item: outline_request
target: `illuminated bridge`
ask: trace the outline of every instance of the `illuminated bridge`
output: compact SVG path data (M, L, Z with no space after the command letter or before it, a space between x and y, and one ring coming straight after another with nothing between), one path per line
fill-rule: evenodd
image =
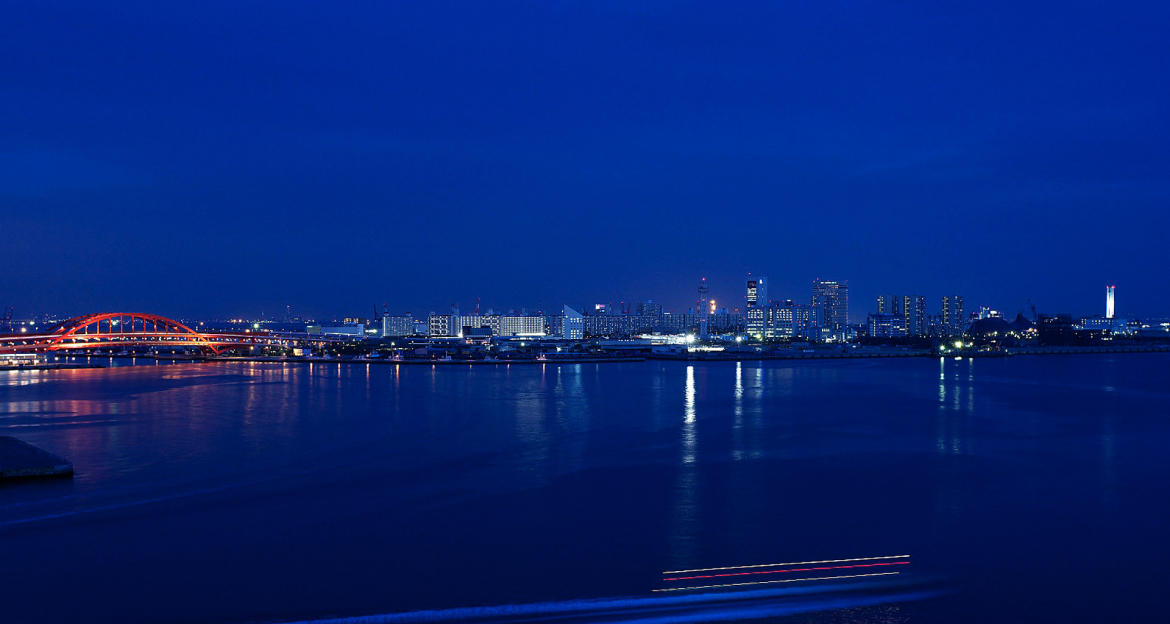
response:
M288 347L332 341L332 339L304 334L252 330L241 332L198 332L176 321L156 315L143 313L101 313L76 317L65 321L40 334L12 334L0 335L0 354L140 348L198 350L203 354L218 355L234 349L248 349L265 346Z

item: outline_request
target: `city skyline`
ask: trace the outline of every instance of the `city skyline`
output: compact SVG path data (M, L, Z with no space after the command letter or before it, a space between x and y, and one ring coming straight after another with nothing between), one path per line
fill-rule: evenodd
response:
M288 304L242 312L202 316L190 314L172 313L175 318L278 320L288 318L325 320L350 317L373 318L386 314L397 316L408 313L424 320L428 314L449 314L453 307L468 315L475 308L496 313L557 314L562 307L568 305L585 314L597 313L595 306L604 304L609 312L621 313L623 304L632 315L639 304L653 303L664 312L683 313L696 311L692 284L692 302L677 307L669 305L666 298L618 299L612 297L589 300L577 298L541 306L498 304L482 297L450 300L444 305L412 308L394 305L391 301L370 299L359 309L333 309L303 310ZM1098 286L1095 307L1086 301L1083 309L1056 309L1025 298L1018 306L999 305L995 302L973 299L963 294L961 289L934 295L925 295L913 290L905 290L895 295L884 289L869 289L879 294L868 297L858 295L852 283L846 279L838 281L847 286L854 303L846 306L848 323L854 325L864 324L869 313L887 313L886 305L899 312L904 304L901 299L916 298L914 305L919 306L914 316L947 316L947 297L958 296L965 304L964 319L982 308L991 309L1011 318L1018 313L1065 313L1083 317L1108 315L1116 305L1113 293L1117 286L1107 285L1109 305L1102 305ZM759 289L756 296L757 308L772 302L791 301L806 305L814 303L815 295L812 287L806 286L804 293L778 292L772 291L775 280L765 274L748 273L738 282L739 293L737 298L729 285L713 284L704 278L702 282L710 289L709 299L718 304L718 310L745 315L751 306L750 282L766 279L768 284ZM91 313L95 310L42 310L36 311L18 310L13 318L19 320L45 317L62 318ZM1170 310L1139 315L1123 303L1116 314L1136 318L1170 318ZM882 301L894 295L900 300L892 305ZM676 295L673 299L685 301L685 295ZM156 312L156 308L139 311ZM0 306L1 313L8 306ZM1123 301L1127 293L1122 290Z

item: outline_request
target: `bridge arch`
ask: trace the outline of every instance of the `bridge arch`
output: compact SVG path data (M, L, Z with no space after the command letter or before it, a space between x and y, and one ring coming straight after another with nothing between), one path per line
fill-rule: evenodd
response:
M206 335L195 331L178 321L150 313L125 313L111 312L85 315L69 319L49 331L48 339L42 346L47 350L57 350L86 347L90 338L99 340L123 336L128 339L152 342L164 345L168 342L175 342L188 346L195 346L205 351L218 355L225 346L212 342Z

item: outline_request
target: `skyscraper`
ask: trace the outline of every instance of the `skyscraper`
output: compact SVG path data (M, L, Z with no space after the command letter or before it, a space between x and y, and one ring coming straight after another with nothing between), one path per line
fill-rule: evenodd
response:
M1106 287L1106 319L1113 319L1115 315L1115 286L1111 285Z
M889 315L905 315L905 311L903 302L905 298L897 295L879 295L877 299L877 313Z
M746 283L746 308L749 309L768 305L767 277L753 277L749 274Z
M706 318L708 312L708 299L709 287L707 283L706 278L702 278L698 287L698 294L697 307L696 311L702 318Z
M902 299L902 313L906 319L907 336L925 336L928 332L925 297L920 295L913 296L904 296Z
M963 296L943 296L941 304L943 332L948 336L953 336L962 334L963 330Z
M813 280L813 288L812 305L819 309L818 316L822 321L822 328L828 330L833 338L844 339L848 323L848 283L817 279Z

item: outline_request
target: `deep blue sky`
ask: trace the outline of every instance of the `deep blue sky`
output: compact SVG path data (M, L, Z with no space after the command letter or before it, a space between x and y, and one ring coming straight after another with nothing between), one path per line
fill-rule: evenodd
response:
M284 308L319 315L367 314L373 303L419 314L448 305L549 308L563 303L654 299L678 310L693 304L695 284L705 275L719 301L742 306L742 280L748 270L772 277L771 298L807 299L813 277L850 280L854 318L862 318L879 292L925 294L932 314L944 292L1014 313L1031 298L1042 311L1102 312L1104 284L1116 283L1120 315L1170 315L1165 253L1170 192L1170 8L1163 2L646 2L195 2L191 3L6 2L0 28L0 305L27 312L150 311L177 316L252 315Z

